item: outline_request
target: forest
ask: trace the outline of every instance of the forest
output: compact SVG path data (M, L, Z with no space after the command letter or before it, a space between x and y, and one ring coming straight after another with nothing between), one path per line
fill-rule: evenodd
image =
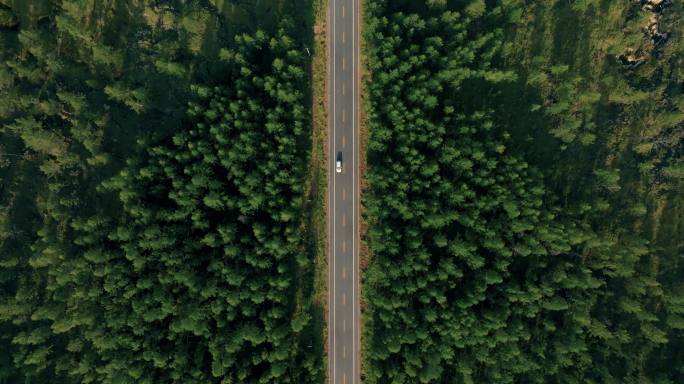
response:
M0 383L284 383L323 382L325 373L323 309L313 281L320 273L323 239L312 235L310 215L320 214L323 199L311 193L312 186L320 188L319 163L311 160L310 60L300 46L312 43L316 7L299 2L245 2L237 9L220 1L96 1L92 0L26 1L0 0L0 121L2 204L0 215Z
M325 0L0 0L0 263L0 383L324 383L328 380L326 346L326 103ZM361 383L569 383L675 384L684 382L683 186L684 84L684 4L679 0L547 0L361 0L362 220Z
M684 286L682 282L682 133L684 117L682 2L544 1L365 0L362 53L364 126L367 136L365 180L362 200L366 231L364 241L368 254L362 282L362 382L367 383L679 383L684 381Z

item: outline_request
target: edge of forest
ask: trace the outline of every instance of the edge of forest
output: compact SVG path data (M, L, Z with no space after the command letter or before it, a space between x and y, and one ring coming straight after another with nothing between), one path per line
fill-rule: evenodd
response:
M357 66L358 70L357 87L359 94L357 101L357 110L359 111L357 116L358 136L357 146L358 150L358 192L359 196L358 215L358 242L359 246L358 251L358 295L357 299L359 304L359 346L355 352L359 363L359 377L363 367L363 361L361 352L362 348L363 318L362 314L365 308L365 302L362 295L362 284L363 278L362 273L365 269L368 262L368 250L365 243L363 242L368 226L365 222L365 211L362 206L360 198L368 186L365 175L367 166L366 159L366 117L362 107L361 98L365 90L362 86L362 80L367 72L364 70L368 62L362 54L362 40L361 36L363 21L363 0L357 0L358 9L357 38L357 43L360 51L357 57Z
M366 144L369 133L368 118L366 111L369 107L366 86L371 80L372 71L369 66L368 55L368 49L362 36L364 17L363 11L364 7L364 0L358 0L359 8L359 57L358 61L359 69L359 113L358 117L359 135L359 187L360 191L359 216L359 319L360 324L359 329L360 344L359 351L359 373L361 381L365 378L364 363L369 352L367 348L372 326L368 321L372 321L372 314L366 320L364 315L371 312L371 308L367 308L367 303L365 298L368 293L364 283L364 273L372 256L366 243L366 234L369 226L363 199L363 195L373 193L366 179L367 163L367 149Z
M310 244L312 248L314 269L314 289L313 300L314 306L312 317L314 330L323 342L322 348L324 355L328 355L328 224L328 174L326 166L328 159L327 145L328 141L327 128L328 105L327 104L328 74L327 51L328 47L327 18L327 0L315 0L311 6L313 22L313 44L311 64L312 139L312 146L310 168L310 180L306 194L312 206L304 210L305 215L303 219L307 226L306 231L310 238ZM326 363L326 382L329 382L328 372L330 367Z

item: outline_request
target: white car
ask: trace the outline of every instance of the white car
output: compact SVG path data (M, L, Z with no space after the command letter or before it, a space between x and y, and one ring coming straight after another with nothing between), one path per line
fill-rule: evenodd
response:
M336 163L336 172L339 173L342 171L342 162L338 160Z

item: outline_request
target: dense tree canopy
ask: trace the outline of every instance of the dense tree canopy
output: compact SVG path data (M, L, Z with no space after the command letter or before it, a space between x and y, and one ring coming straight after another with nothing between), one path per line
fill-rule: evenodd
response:
M18 60L0 68L14 79L2 88L3 155L14 156L5 174L15 197L3 201L3 220L0 319L3 353L0 359L2 381L73 383L286 383L321 382L326 375L322 347L307 348L311 334L310 297L299 294L298 268L309 263L309 254L302 249L302 212L310 130L308 118L306 60L299 48L302 35L291 18L294 8L282 13L275 31L260 30L231 37L230 43L212 53L196 36L201 35L215 9L194 3L178 7L179 19L147 4L145 18L166 17L168 23L180 22L183 28L155 42L155 57L137 64L132 52L110 46L123 36L109 31L108 18L120 18L121 7L111 14L97 2L67 1L52 5L49 21L15 31L1 30L3 39L18 38L7 55ZM203 64L184 54L217 61L202 69L220 72L220 80L208 80L195 70ZM106 28L94 31L78 22L84 15L99 15ZM50 44L60 41L72 50L63 58ZM18 19L20 7L9 5L1 11ZM155 36L153 21L136 32ZM147 44L140 44L143 56L150 53ZM93 73L75 73L93 65Z
M606 232L591 219L603 216L608 205L605 201L561 201L546 182L548 175L525 159L525 147L508 132L502 110L495 110L497 93L510 91L519 80L515 70L501 68L512 52L503 29L508 21L517 21L521 15L514 2L493 3L476 1L464 6L456 2L427 1L427 7L406 1L367 1L368 16L363 30L372 75L366 84L365 108L369 133L367 179L369 187L363 201L369 227L365 240L372 255L364 276L364 297L367 305L364 317L364 374L366 383L521 383L637 382L674 383L681 377L681 336L684 295L680 284L669 278L678 271L660 271L658 251L646 239L621 226ZM619 171L611 168L594 170L595 184L601 194L619 191ZM526 78L529 84L544 83L544 73ZM570 119L558 129L571 131L580 126ZM579 102L598 102L596 94L586 93ZM643 215L643 206L634 206L631 211Z
M0 265L0 378L3 382L50 383L316 383L326 381L321 280L314 296L312 257L324 249L323 199L313 196L324 189L324 133L311 139L312 124L324 125L324 35L312 39L311 12L317 12L317 33L325 32L324 1L120 0L0 0ZM364 0L362 10L363 134L363 210L368 258L363 260L362 379L367 383L631 383L670 384L684 382L684 293L682 256L684 88L682 2L649 0L642 2L574 0L530 3L519 0Z

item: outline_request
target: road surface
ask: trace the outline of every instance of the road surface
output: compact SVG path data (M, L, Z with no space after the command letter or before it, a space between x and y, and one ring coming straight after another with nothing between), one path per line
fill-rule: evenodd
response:
M357 384L360 380L358 355L359 345L358 270L358 162L357 102L358 56L357 0L330 0L330 92L331 104L329 127L330 148L331 160L329 165L330 179L330 245L331 249L330 280L330 350L329 361L331 384ZM336 160L342 160L342 172L336 173Z

